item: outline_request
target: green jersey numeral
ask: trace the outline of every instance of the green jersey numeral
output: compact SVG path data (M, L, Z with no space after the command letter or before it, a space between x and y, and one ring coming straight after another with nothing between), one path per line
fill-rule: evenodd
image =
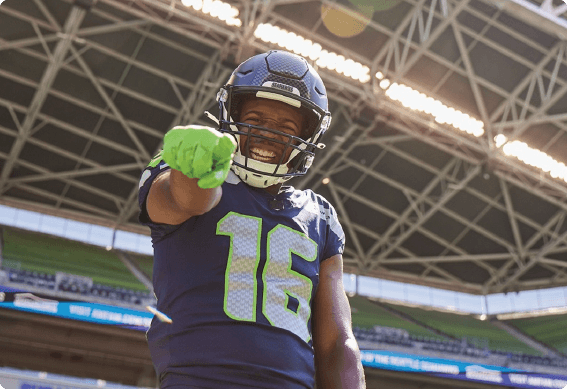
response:
M262 311L272 326L289 330L308 343L310 339L308 324L311 313L310 303L314 286L309 278L292 270L292 253L305 260L311 262L317 258L317 244L303 233L282 225L278 225L267 233L267 251L266 264L262 273L263 290ZM230 246L225 277L224 312L231 318L241 321L256 321L257 291L256 276L260 259L260 246L262 219L231 212L217 223L217 234L230 236ZM291 296L299 303L295 311L287 307Z

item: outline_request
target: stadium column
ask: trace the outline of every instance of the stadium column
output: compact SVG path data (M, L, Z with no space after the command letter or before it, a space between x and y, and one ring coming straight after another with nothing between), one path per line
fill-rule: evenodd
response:
M59 32L60 39L53 52L49 57L50 60L44 72L37 88L31 102L25 118L22 124L18 126L18 135L10 150L9 157L4 166L0 174L0 195L5 191L8 180L12 172L14 166L28 138L30 137L33 126L42 108L48 93L62 65L80 26L87 12L87 8L81 2L81 6L76 5L72 7L67 18L64 26Z

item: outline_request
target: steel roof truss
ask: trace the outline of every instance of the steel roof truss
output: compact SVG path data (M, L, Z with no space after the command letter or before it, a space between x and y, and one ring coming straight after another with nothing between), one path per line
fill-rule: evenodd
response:
M542 267L550 271L554 274L551 279L551 284L557 283L559 282L566 277L567 277L567 272L564 268L552 266L552 265L543 261L546 259L545 257L540 259L539 264Z
M48 115L42 113L37 116L46 123L49 123L72 133L97 142L107 147L120 151L124 154L132 156L136 155L131 153L127 148L105 138L98 137L82 129L76 127L67 123L51 117ZM43 148L67 157L73 160L82 161L81 157L58 147L47 143L36 138L28 137L27 142L35 144ZM11 102L0 99L0 105L6 106L6 107L11 105L19 111L25 112L25 108L22 107ZM13 136L18 136L12 130L4 129L4 132ZM91 166L102 166L99 164L89 160L84 160L85 163L91 163ZM33 132L34 128L30 132L30 136ZM127 179L126 177L122 177L120 178Z
M567 213L566 211L560 211L552 217L549 220L545 225L538 229L536 233L526 242L526 249L530 249L532 247L542 238L546 243L559 238L559 232L563 224L566 219Z
M335 184L335 190L347 197L351 198L356 201L389 217L393 219L399 218L399 215L387 208L362 196L343 187ZM445 240L431 232L419 226L418 231L428 238L444 246L449 246L454 251L463 255L469 255L463 250L455 246L451 246L451 243ZM406 252L410 256L416 256L405 248L401 246L396 249L401 252ZM377 261L366 254L366 256L368 263ZM373 235L369 235L378 241L382 237L377 234ZM406 223L411 226L410 222ZM385 259L382 263L386 263ZM395 240L391 239L392 243Z
M349 165L356 168L361 171L365 172L369 175L401 191L406 191L418 200L420 193L399 183L380 173L370 170L365 166L347 157L344 162ZM472 229L489 239L504 247L511 247L510 243L496 236L491 232L487 231L483 228L473 223L451 210L443 207L439 211L468 227L467 230ZM432 207L435 206L438 200L427 197L422 199ZM458 181L445 176L444 179L448 181L448 184L444 184L445 190L448 185L457 185ZM457 248L447 241L443 240L442 244L457 252L462 249ZM385 214L395 219L399 219L401 216L388 210ZM435 236L434 240L441 239L423 228L418 229L421 233L428 234ZM403 221L410 225L410 218ZM347 192L347 196L352 197L351 192ZM420 208L423 208L423 204L420 203ZM404 225L402 228L406 228Z
M356 250L356 258L360 266L362 267L366 261L366 256L358 238L357 233L354 229L348 213L344 207L342 199L338 195L333 182L329 182L327 185L337 208L341 215L341 222L344 224L348 231L353 244Z
M41 181L54 180L76 177L83 177L91 175L104 174L123 171L134 170L139 169L139 165L136 163L110 166L106 166L87 168L77 170L58 172L51 172L47 171L37 175L31 175L22 177L12 178L9 181L9 185L13 186L22 183L36 182Z
M358 242L357 233L359 231L364 234L377 240L381 238L379 235L365 227L351 221L346 211L342 205L342 200L337 196L339 191L345 195L345 196L352 192L330 182L328 185L334 199L341 215L340 217L341 223L344 223L347 227L352 238L356 238L356 242ZM359 243L355 244L356 252L350 252L362 274L364 274L366 270L371 264ZM458 282L462 282L462 280L446 271L435 266L434 263L423 264L425 268L425 273L432 270L436 272L437 274L442 275L448 280ZM415 254L403 247L399 247L397 250L409 257L415 257ZM422 231L426 236L430 237L433 235L427 231ZM445 244L448 242L437 242L441 244ZM390 262L384 261L383 264L386 264ZM435 240L435 236L431 239ZM424 277L423 273L420 277Z
M120 88L120 92L126 95L153 106L169 113L176 113L178 108L163 103L152 98L130 89L107 80L98 78L98 82L104 86L116 89ZM60 91L54 89L50 89L49 94L57 97L65 101L76 105L110 119L118 121L117 117L106 109L104 110L85 101L80 100L73 96L68 95ZM162 135L159 132L140 123L129 120L126 120L129 126L147 134L157 137ZM0 68L0 74L13 79L24 85L30 86L37 88L39 83L22 77L5 71ZM47 61L47 58L37 52L23 48L19 48L18 51L36 58ZM80 76L85 77L84 73L72 66L64 64L61 68ZM131 155L137 155L133 149ZM88 138L92 137L89 132Z
M461 30L459 27L455 18L451 22L453 34L458 45L461 58L465 65L469 83L474 97L477 108L481 115L481 119L487 126L485 129L490 139L492 131L491 128L487 110L477 80L469 55L469 51L466 47L463 39Z
M121 113L114 103L113 97L120 92L120 86L113 94L112 98L108 95L82 57L75 52L74 48L70 49L76 54L75 58L99 94L107 104L107 108L109 108L116 117L124 130L128 136L136 146L141 158L148 160L152 158L151 157L131 127L130 127ZM119 85L123 82L129 69L127 66L120 80ZM101 119L98 123L102 123Z
M341 150L340 147L337 147L337 153L340 153L339 157L335 159L331 166L326 170L329 176L335 173L339 169L349 153L356 147L360 145L370 132L375 129L376 122L374 122L364 129L361 135L357 137L353 143L345 150ZM321 181L318 181L312 184L311 190L316 191L319 186L321 185ZM341 143L337 146L339 146L343 143Z
M379 144L382 148L407 160L436 175L441 174L440 170L428 164L427 162L417 158L401 150L391 146L385 142L373 142ZM466 187L464 191L489 204L494 208L504 212L508 212L506 206L501 204L497 201L500 197L500 194L494 198L491 198L471 187ZM539 231L544 227L525 216L514 211L514 218Z
M435 176L425 188L419 193L414 202L410 202L410 204L396 220L395 222L391 224L380 240L375 243L369 250L368 256L372 255L381 248L388 245L387 242L394 233L404 230L404 224L407 223L413 225L413 223L409 223L408 220L409 216L414 212L414 209L418 209L422 205L416 205L424 201L427 196L439 185L444 178L459 161L457 158L452 158L445 166L439 175Z
M354 132L360 129L359 126L350 122L350 124L343 135L334 135L333 139L334 141L330 147L326 149L323 155L317 155L313 166L308 171L302 180L298 183L297 188L301 190L306 188L307 184L318 175L317 174L321 172L325 173L322 168L335 154L342 146L345 140L351 137ZM333 116L335 119L331 121L331 127L326 131L330 134L334 134L338 117L344 117L348 119L345 115L345 110L344 106L340 106L338 112ZM370 125L373 129L374 124Z
M477 140L472 141L467 137L460 134L453 130L448 130L429 119L426 119L421 115L405 110L400 110L398 105L388 101L388 99L383 99L380 103L380 108L385 109L393 114L411 117L413 121L421 122L424 127L433 128L440 131L445 135L447 135L455 141L457 146L461 148L465 144L486 153L486 148L480 145ZM531 171L532 170L521 163L514 163L508 160L504 163L513 166L514 171L519 171L537 180L553 187L558 187L555 181L539 175ZM426 52L427 55L447 65L448 61L430 52ZM490 89L497 89L499 88L487 82L482 79L478 78L477 81ZM454 69L460 73L465 72L449 63ZM447 152L455 154L451 148L444 148ZM470 159L470 157L465 157L461 152L459 154L461 158ZM437 147L441 146L433 142L429 142ZM415 134L415 132L408 129L410 134ZM424 136L419 136L423 140L428 138ZM500 91L501 94L506 94L506 91ZM529 191L536 192L533 188ZM332 79L341 79L336 77Z
M62 156L71 160L77 161L94 168L104 169L108 168L101 164L82 157L66 150L38 139L32 137L27 140L28 143L33 144L46 150ZM110 170L107 172L125 181L133 183L139 182L132 177L114 170ZM15 133L11 130L4 127L0 126L0 132L8 135L15 136ZM29 176L30 181L35 181L35 175L33 176ZM11 177L7 183L7 187L9 186L13 179ZM27 161L18 158L18 163ZM139 170L140 166L136 163L135 165ZM41 176L38 176L38 181L39 179Z
M61 203L67 204L75 208L81 209L108 218L113 217L112 213L106 210L101 209L95 206L82 202L70 199L65 197L61 199L59 196L47 191L34 187L24 184L20 184L19 187L24 190L30 193L35 194L44 198L54 200Z
M124 200L117 196L101 189L70 178L70 177L63 176L57 178L66 183L66 188L74 186L100 197L105 198L113 202L119 209L124 201ZM45 168L24 160L18 160L18 164L24 167L44 175L48 176L54 173ZM22 187L24 182L31 182L29 181L14 182L10 179L6 188L13 187ZM25 187L29 187L27 184ZM34 175L33 177L38 177Z
M426 31L419 31L419 44L416 50L408 60L406 55L402 56L401 60L394 63L395 66L394 77L392 77L391 82L400 82L402 78L407 72L428 49L445 30L450 24L454 22L456 17L465 7L469 1L467 0L462 0L453 7L449 7L449 14L445 17L443 17L441 21L432 32ZM409 46L413 43L412 37L413 33L411 26L407 37L405 39L404 50L405 54L409 50ZM432 8L428 11L422 9L415 13L417 19L422 18L422 11L432 14L435 12L435 8ZM398 51L398 41L395 39L391 39L390 44L394 51ZM384 68L387 69L389 66L389 59L387 58ZM379 64L381 59L377 58ZM432 4L436 4L434 0Z
M9 157L2 170L0 176L0 191L2 191L7 182L15 163L23 148L35 121L38 116L47 95L54 81L58 71L72 43L72 38L76 33L86 13L84 9L77 7L73 7L67 18L63 31L65 35L58 43L55 49L52 60L48 65L44 72L38 88L35 93L28 109L23 123L21 132L12 146Z
M521 20L523 20L528 24L537 26L551 34L564 39L567 32L567 20L560 15L567 12L567 5L563 4L554 7L552 0L544 0L539 4L524 0L512 0L503 2L498 0L488 0L497 7L505 10Z
M54 29L59 30L61 29L61 27L57 21L52 15L44 4L41 0L33 0L35 4Z
M476 151L481 152L480 146L472 140L455 133L456 131L447 129L431 120L426 119L415 112L400 109L398 105L385 99L381 103L382 110L408 119L421 124L422 128L429 129L426 131L413 129L404 121L395 121L390 123L394 128L411 135L448 153L473 163L480 163L481 161L466 154L464 147L471 147ZM567 190L558 181L529 167L517 160L504 156L497 148L493 161L498 162L498 169L502 171L495 170L494 174L498 175L510 182L515 183L536 196L544 198L560 207L567 209L567 204L562 203L559 199L563 199ZM454 143L451 148L444 146L442 138L432 138L433 134L433 130L449 137L445 141L451 139ZM385 121L387 117L383 112L379 115L384 115ZM523 175L531 180L522 179Z
M526 248L521 238L517 222L515 216L515 212L512 203L507 184L503 179L499 179L500 188L504 198L505 202L506 209L509 220L516 246L517 254L521 259L525 257Z
M481 171L479 165L471 168L466 172L465 176L457 185L449 186L438 202L421 217L406 230L395 238L395 243L391 244L386 244L386 241L375 245L367 255L371 255L375 253L379 250L381 250L375 263L378 263L386 257L398 247L419 227L439 210L465 186Z
M556 57L556 63L560 62L563 57L565 42L558 42L542 59L538 64L532 67L533 71L527 74L522 81L517 84L513 91L509 92L508 97L503 101L499 107L495 109L490 118L490 122L494 122L508 109L511 114L514 127L517 132L521 128L529 109L533 107L530 104L535 87L538 82L541 84L541 79L544 69L552 58ZM547 102L551 101L551 95L545 100L547 93L542 86L540 93L542 102ZM535 120L539 121L543 120L541 115L531 114L528 126ZM519 99L519 95L524 91L527 86L528 88L526 97L523 101ZM498 127L506 126L506 117L503 115ZM522 111L518 114L516 111L516 103L521 103ZM541 111L543 107L535 108L534 111ZM550 88L549 92L553 91ZM544 111L548 108L543 108Z

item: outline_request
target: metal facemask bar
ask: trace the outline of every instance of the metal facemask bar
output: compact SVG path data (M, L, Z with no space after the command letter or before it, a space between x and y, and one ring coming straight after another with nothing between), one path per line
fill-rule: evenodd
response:
M233 89L238 91L234 94L258 94L258 92L270 92L274 89L268 88L256 87L252 88L248 87L229 87L229 90L222 87L217 96L219 104L219 118L218 122L220 131L232 134L236 139L240 148L240 136L242 135L247 137L245 148L244 164L234 161L232 162L236 166L241 167L251 172L259 174L268 174L274 177L291 177L304 175L307 171L314 156L314 150L318 148L321 149L326 146L320 143L311 143L299 137L294 136L264 127L233 121L232 114ZM250 139L255 137L265 139L271 142L278 143L285 145L282 156L277 164L273 164L254 160L250 156ZM319 109L317 111L310 102L304 101L306 109L312 110L319 118L315 126L315 130L310 138L312 142L316 142L327 129L330 121L330 115L326 112ZM274 139L258 134L249 133L252 128L282 136L287 137L287 142ZM253 160L255 164L276 165L272 172L255 169L249 165L249 160ZM278 173L279 168L284 165L288 164L293 161L294 165L286 167L292 171L287 173ZM292 148L291 157L289 161L284 161L288 148ZM248 131L242 131L241 127L245 127ZM295 95L290 97L297 99ZM317 132L318 127L322 130ZM297 155L293 156L295 150Z
M302 164L305 159L314 156L314 152L309 151L317 147L315 144L307 142L298 137L264 127L238 122L230 122L227 124L236 126L239 130L235 132L241 137L246 135L246 141L244 145L245 149L245 164L243 165L234 160L233 163L237 166L242 167L252 172L262 174L270 174L275 177L291 177L306 174L305 165L300 172L299 170ZM249 160L253 159L250 155L250 146L252 138L264 139L276 143L284 145L281 157L276 164L270 163L275 166L273 172L269 173L255 169L249 165ZM251 133L251 129L256 129L277 135L286 137L288 141L270 138L264 135ZM294 166L286 166L291 169L291 173L278 173L280 166L289 164L295 160ZM298 155L286 162L285 158L289 149L298 150ZM247 127L245 131L241 130L242 127Z

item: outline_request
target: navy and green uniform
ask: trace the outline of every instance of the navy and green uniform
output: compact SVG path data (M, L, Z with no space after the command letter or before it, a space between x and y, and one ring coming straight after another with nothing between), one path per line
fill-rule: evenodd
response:
M209 212L176 226L151 223L144 204L155 176L169 168L158 156L142 174L139 195L141 223L150 227L154 251L153 283L158 303L156 307L174 321L170 325L154 318L147 334L152 360L160 377L162 387L239 388L312 388L314 384L314 358L311 330L312 310L321 261L344 252L344 234L333 208L325 199L309 190L301 191L287 186L275 197L264 190L247 185L231 172L222 186L223 194L219 204Z

